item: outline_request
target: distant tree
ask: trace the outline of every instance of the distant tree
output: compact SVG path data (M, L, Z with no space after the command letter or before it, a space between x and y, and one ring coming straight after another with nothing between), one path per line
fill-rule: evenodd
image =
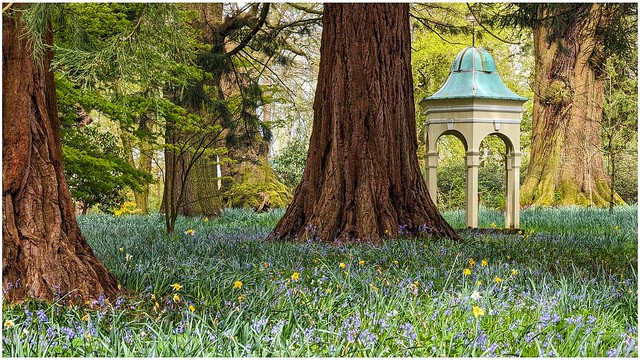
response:
M270 239L312 239L323 241L375 241L400 235L419 236L440 236L458 239L457 235L441 216L430 199L418 165L410 49L409 4L342 4L325 4L324 9L320 67L314 107L314 121L307 160L302 181L296 189L293 202L270 235Z
M109 102L97 93L88 91L79 91L67 80L57 75L56 80L56 90L58 101L58 109L61 125L61 135L65 177L69 185L72 197L80 204L82 212L86 214L87 210L94 206L105 212L111 212L126 200L125 189L139 191L152 180L151 174L137 169L125 160L124 150L120 145L119 136L105 129L100 129L93 123L93 119L85 109L101 109ZM103 109L103 113L108 113L111 109Z
M619 175L617 163L623 162L623 154L633 140L637 141L638 121L638 98L637 63L624 61L618 55L614 55L606 61L605 76L605 95L602 119L603 137L603 151L608 160L611 192L609 200L609 212L613 213L613 207L616 202L614 196L616 188L616 180Z
M192 65L195 54L195 35L186 23L187 15L179 4L125 3L70 3L58 6L54 67L56 71L76 89L95 93L105 100L95 109L119 124L119 134L124 150L124 158L136 169L148 173L152 172L152 161L161 146L165 119L158 117L158 108L164 104L164 89L170 85L176 89L185 87L188 82L198 78L197 71ZM134 191L137 208L143 213L148 212L149 184L143 184Z
M609 204L612 192L601 152L602 142L602 112L604 97L604 64L609 57L617 53L629 58L637 57L633 49L636 39L633 35L637 32L637 3L554 3L548 4L518 3L514 4L485 5L496 6L494 18L506 27L520 26L532 29L535 53L535 68L533 122L531 157L526 176L521 189L521 203L528 205L586 205L605 206ZM614 203L622 203L622 199L613 193Z

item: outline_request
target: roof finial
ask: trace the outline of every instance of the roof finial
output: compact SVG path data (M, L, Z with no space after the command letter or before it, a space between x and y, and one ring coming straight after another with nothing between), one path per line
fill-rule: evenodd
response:
M471 15L469 15L468 17L467 15L467 20L471 23L472 27L472 47L475 47L475 29L476 21L475 16Z

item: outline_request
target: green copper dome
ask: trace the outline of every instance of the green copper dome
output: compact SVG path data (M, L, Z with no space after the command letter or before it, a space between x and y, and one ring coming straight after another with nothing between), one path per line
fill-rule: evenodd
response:
M527 101L527 99L516 94L509 89L501 80L496 68L495 62L489 53L485 49L474 47L468 47L461 51L456 57L451 66L449 76L445 83L436 93L424 100L454 99L467 98L474 98Z

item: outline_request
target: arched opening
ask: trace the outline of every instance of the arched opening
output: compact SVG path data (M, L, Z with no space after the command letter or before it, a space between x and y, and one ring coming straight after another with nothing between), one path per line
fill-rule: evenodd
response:
M511 227L511 222L507 220L513 214L508 214L510 210L509 201L509 190L513 188L517 184L510 184L514 181L509 176L509 169L511 162L510 157L513 152L513 145L510 139L506 135L496 132L485 136L480 143L479 150L480 155L478 173L478 200L479 208L483 209L486 215L478 219L478 223L479 227Z
M466 207L466 163L465 156L467 149L467 145L464 136L458 132L454 131L445 131L437 138L437 145L438 159L436 172L437 192L437 199L436 203L439 211L456 210L460 210L464 211Z

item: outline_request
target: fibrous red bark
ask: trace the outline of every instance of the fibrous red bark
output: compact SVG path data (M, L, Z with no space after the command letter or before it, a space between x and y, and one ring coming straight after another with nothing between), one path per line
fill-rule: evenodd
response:
M399 235L414 236L438 236L458 239L457 235L440 215L429 196L419 169L416 152L417 146L410 53L409 4L361 4L324 4L320 67L314 107L314 120L307 161L302 181L295 192L293 203L270 235L270 239L287 239L331 241L378 241L383 238L394 238Z
M3 175L2 270L4 299L11 302L33 297L49 301L59 295L71 302L82 302L98 298L101 294L112 298L117 292L117 281L96 258L81 233L75 218L73 204L63 171L60 132L53 75L49 68L52 53L47 49L41 64L35 63L18 12L11 9L3 17ZM52 33L48 30L44 39L46 44L52 44Z

